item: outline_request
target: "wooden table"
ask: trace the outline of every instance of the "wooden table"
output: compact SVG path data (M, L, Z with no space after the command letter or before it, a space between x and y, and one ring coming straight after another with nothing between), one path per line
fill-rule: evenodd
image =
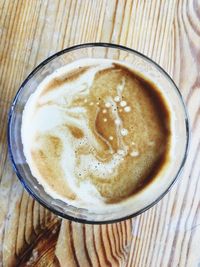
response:
M156 266L189 267L200 266L200 148L200 9L200 0L194 0L117 0L0 0L0 175L0 266L6 267L15 266L62 266L66 267L83 266L131 266L136 267ZM173 78L179 87L188 108L192 135L189 153L184 170L179 180L168 195L163 198L157 205L134 219L115 224L102 226L84 225L62 220L41 206L26 193L13 171L9 160L6 137L7 125L7 113L12 100L21 83L32 69L39 63L47 57L62 49L79 43L100 41L121 44L135 49L149 56L161 65Z

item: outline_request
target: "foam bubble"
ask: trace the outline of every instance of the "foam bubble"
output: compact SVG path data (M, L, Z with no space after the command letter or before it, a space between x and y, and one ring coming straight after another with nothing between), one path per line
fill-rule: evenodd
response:
M128 130L124 128L122 128L121 131L121 135L123 136L127 136L128 134Z
M131 111L131 107L130 106L126 106L124 109L124 111L128 113L129 112Z
M111 107L111 103L110 102L106 102L105 105L105 107L110 108Z
M114 99L115 102L120 102L121 99L120 96L115 96Z
M120 104L121 107L125 107L127 104L127 102L125 101L121 101Z
M132 157L138 157L139 155L139 151L135 151L137 150L133 151L130 153L131 158Z

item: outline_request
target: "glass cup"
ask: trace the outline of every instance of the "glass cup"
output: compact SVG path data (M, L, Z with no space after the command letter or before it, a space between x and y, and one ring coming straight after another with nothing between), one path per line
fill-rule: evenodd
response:
M186 159L188 149L189 137L189 133L188 118L185 106L181 95L176 85L170 77L160 66L150 59L142 54L136 51L126 47L118 45L103 43L88 43L71 47L63 50L55 54L44 61L34 69L21 85L14 99L10 109L8 125L8 142L9 152L13 167L18 177L28 192L42 205L63 218L84 223L90 223L95 224L116 222L136 216L156 204L170 189L177 179L182 169ZM46 193L44 189L32 175L24 155L21 137L22 112L27 101L31 94L35 91L37 87L47 76L52 74L57 69L76 60L86 58L92 58L118 60L123 63L127 63L132 65L134 69L142 73L154 82L158 84L160 89L164 91L170 101L171 109L176 118L173 130L177 139L174 145L175 155L171 167L165 171L165 175L159 181L155 179L151 184L151 186L143 189L142 193L140 193L133 203L129 203L125 209L121 209L110 212L95 213L83 208L78 208L60 200L53 198Z

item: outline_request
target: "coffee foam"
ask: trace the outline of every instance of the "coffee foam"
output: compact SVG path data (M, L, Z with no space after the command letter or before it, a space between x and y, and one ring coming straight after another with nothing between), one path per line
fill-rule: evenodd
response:
M92 211L99 212L107 210L115 210L134 200L134 195L129 197L134 190L121 195L120 191L125 192L128 188L123 184L127 182L126 175L130 177L131 170L130 165L136 161L136 166L140 166L138 171L144 168L144 162L152 162L152 155L147 155L143 161L139 161L140 156L144 154L142 143L138 147L134 140L134 130L129 127L131 112L137 109L138 114L142 114L141 107L136 103L132 103L128 97L124 98L123 94L126 86L126 78L122 76L120 81L112 92L98 98L98 94L94 96L98 88L94 90L95 79L105 72L119 71L123 64L116 61L91 59L77 61L59 69L45 79L30 97L24 109L23 114L21 134L25 157L33 175L44 188L46 192L54 198L62 200L77 207L87 208ZM143 133L142 142L148 141L143 146L151 150L160 137L154 140L149 140L148 129ZM141 175L135 172L135 179L131 181L130 185L136 188ZM119 198L115 199L109 190L117 190ZM167 157L171 158L173 147L172 143ZM106 128L110 127L110 132L106 134ZM101 89L107 84L101 83ZM161 175L161 169L157 176ZM117 68L115 64L120 64ZM171 119L171 129L173 124ZM119 181L119 185L115 186Z

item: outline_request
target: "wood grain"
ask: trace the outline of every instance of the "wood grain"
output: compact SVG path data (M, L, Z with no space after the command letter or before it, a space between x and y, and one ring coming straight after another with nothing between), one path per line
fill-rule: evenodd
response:
M118 266L163 266L199 266L200 262L199 250L200 236L200 127L200 0L98 0L15 0L0 0L0 141L0 266L4 267L23 266ZM129 46L149 56L161 65L173 78L179 87L186 102L190 119L191 133L191 141L189 153L185 167L179 181L167 195L154 207L134 219L111 225L96 226L79 224L60 219L50 212L42 207L27 194L13 172L8 156L6 136L8 110L12 100L19 86L31 70L45 58L64 48L75 44L94 41L111 42Z

